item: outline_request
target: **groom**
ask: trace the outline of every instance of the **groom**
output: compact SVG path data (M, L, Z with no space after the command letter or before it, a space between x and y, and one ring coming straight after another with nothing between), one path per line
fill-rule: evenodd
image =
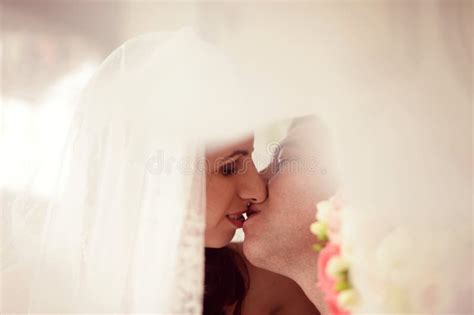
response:
M251 263L258 267L278 273L295 280L315 306L320 310L321 314L327 314L326 307L321 293L317 288L317 260L318 254L312 250L312 245L315 241L315 237L310 233L309 226L315 221L316 203L322 200L330 198L335 192L335 176L333 158L330 152L328 132L321 122L314 116L308 116L293 120L286 137L280 144L279 149L275 152L272 162L261 174L266 181L269 195L265 202L251 205L250 209L256 212L244 223L245 240L243 246L244 254Z

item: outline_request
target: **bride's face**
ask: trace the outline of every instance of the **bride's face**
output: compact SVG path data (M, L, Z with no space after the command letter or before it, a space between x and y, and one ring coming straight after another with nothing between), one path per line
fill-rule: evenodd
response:
M242 227L244 219L242 215L247 209L249 202L263 202L267 197L266 186L262 179L259 175L252 159L253 145L254 140L252 135L228 145L207 150L206 155L206 219L205 246L208 247L218 248L226 246L231 240L236 230Z

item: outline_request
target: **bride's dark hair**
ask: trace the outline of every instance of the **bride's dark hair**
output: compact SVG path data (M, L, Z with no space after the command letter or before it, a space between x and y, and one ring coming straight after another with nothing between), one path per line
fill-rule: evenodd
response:
M247 292L249 285L249 275L243 259L240 254L228 247L222 248L205 248L205 280L204 301L203 306L205 315L224 315L224 307L236 304L233 314L240 315L243 301Z

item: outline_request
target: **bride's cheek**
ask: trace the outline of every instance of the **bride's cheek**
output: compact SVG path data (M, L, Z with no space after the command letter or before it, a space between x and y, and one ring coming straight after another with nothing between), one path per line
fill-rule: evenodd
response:
M230 190L224 183L220 183L217 181L212 181L212 184L207 187L206 214L206 228L211 228L217 226L225 217L226 212L229 206L231 199L228 192Z
M209 196L209 197L206 202L206 216L205 220L206 224L206 228L211 228L215 227L218 223L220 218L221 206L219 200L216 200L215 196Z

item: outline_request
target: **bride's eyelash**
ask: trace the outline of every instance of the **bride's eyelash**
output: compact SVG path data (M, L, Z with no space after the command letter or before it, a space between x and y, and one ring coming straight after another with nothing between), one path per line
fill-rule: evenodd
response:
M238 170L238 160L234 160L226 163L219 168L219 173L224 176L231 176L237 174Z
M219 168L219 173L223 175L224 176L231 176L236 174L237 172L237 161L232 161L223 165Z

